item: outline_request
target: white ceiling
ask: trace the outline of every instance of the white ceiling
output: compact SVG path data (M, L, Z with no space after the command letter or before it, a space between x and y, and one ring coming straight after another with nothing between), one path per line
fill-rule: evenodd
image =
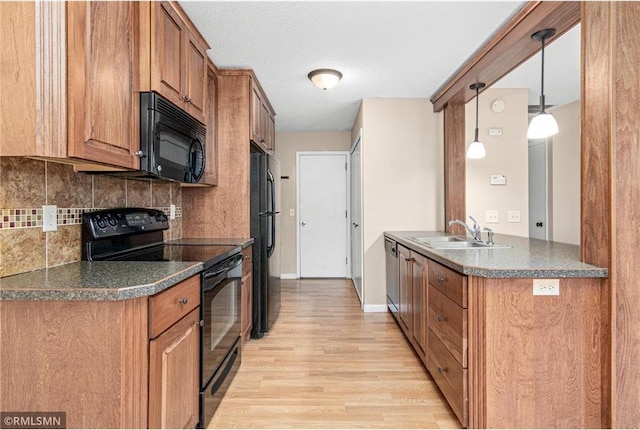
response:
M503 1L440 2L408 1L180 1L183 8L211 46L208 54L218 68L253 68L275 110L277 131L345 131L351 129L361 98L428 98L505 21L521 6L523 2ZM307 73L316 68L336 68L344 74L339 85L327 91L319 90L307 78ZM534 80L533 86L539 87L539 59ZM550 83L549 87L547 102L552 103ZM526 86L514 82L513 86Z

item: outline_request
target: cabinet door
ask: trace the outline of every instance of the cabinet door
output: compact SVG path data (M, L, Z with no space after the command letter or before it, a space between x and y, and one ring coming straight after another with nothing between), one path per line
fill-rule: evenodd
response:
M206 133L206 158L204 184L217 185L218 180L217 176L218 172L217 161L217 97L217 78L213 69L210 67L207 68L206 107L206 124L207 128Z
M140 47L140 2L68 2L67 7L68 49L67 53L68 93L68 155L72 157L101 162L128 168L139 168L139 161L134 154L139 148L139 105L137 97L139 65L138 54Z
M427 269L428 271L427 259L423 256L411 251L411 256L412 260L411 264L412 294L412 340L420 357L425 361L427 349L427 310L428 286Z
M185 73L185 34L189 32L179 16L168 2L152 2L151 37L151 89L157 92L178 106L183 107L184 100L183 85L186 80Z
M241 332L243 341L247 341L249 339L252 327L253 288L253 276L252 278L253 267L252 263L243 268L241 296Z
M406 335L410 338L411 334L412 320L412 283L411 278L412 274L411 269L411 258L410 251L406 248L398 244L398 259L399 281L399 310L398 314L400 323Z
M251 140L255 143L259 145L263 139L262 132L262 127L261 123L262 115L262 98L258 88L256 86L252 86L251 113Z
M155 339L150 342L149 381L149 428L194 428L199 418L199 401L198 397L199 389L199 306Z
M204 123L205 119L204 113L205 109L205 93L207 74L207 65L205 49L200 44L195 37L188 29L184 33L186 45L185 51L186 57L186 62L185 64L186 70L184 75L185 81L183 85L184 93L186 97L185 110L195 118Z

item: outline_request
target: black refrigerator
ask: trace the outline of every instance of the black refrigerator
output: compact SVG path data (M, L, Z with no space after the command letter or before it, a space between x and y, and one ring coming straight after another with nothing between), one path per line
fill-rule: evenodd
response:
M281 275L280 248L280 164L275 158L260 152L251 152L250 169L250 234L254 238L253 253L253 325L251 336L256 339L263 337L272 327L279 313L281 302L281 292L280 279Z

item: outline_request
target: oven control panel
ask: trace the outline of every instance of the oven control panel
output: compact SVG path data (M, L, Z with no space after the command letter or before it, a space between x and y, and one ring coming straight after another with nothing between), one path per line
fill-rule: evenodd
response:
M136 233L159 231L165 230L169 228L168 217L160 210L141 208L121 208L117 209L110 209L87 213L83 214L83 222L84 228L94 240L110 237L124 236Z

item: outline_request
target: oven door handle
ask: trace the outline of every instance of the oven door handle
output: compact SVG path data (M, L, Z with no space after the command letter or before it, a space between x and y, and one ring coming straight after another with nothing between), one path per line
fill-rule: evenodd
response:
M241 264L244 258L242 255L238 255L232 260L218 269L213 269L209 271L204 274L204 280L208 280L217 276L227 271L229 271Z
M236 348L233 353L226 365L222 373L218 379L214 384L211 389L211 395L213 396L224 382L227 376L230 372L237 358L238 354L238 348Z

